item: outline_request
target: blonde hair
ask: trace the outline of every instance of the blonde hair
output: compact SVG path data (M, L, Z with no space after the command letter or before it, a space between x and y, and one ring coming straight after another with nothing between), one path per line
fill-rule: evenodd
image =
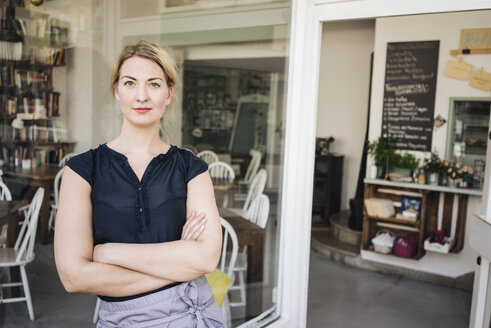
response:
M142 40L134 44L125 46L117 58L113 66L111 77L111 88L113 95L119 81L121 68L124 62L129 58L137 56L151 61L157 64L163 71L168 88L174 87L177 81L177 71L175 62L168 52L161 47L148 41Z

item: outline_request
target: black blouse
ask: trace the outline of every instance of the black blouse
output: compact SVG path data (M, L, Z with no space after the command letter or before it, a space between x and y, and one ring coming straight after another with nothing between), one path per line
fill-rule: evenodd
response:
M67 164L70 168L87 181L92 187L91 195L93 220L93 233L94 245L113 242L120 243L155 243L179 240L186 220L187 183L196 176L206 171L208 167L205 162L186 150L173 146L164 154L160 154L152 159L145 171L140 181L131 167L126 156L102 144L97 148L73 157ZM121 301L135 298L149 293L126 297L111 297L99 296L106 301ZM151 293L177 285L173 284L156 290Z

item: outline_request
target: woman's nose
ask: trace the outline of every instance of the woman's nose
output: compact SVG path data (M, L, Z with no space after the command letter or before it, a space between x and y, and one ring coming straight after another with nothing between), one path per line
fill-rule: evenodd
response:
M139 85L137 88L137 92L136 96L138 101L142 102L147 100L148 94L147 96L147 91L145 85Z

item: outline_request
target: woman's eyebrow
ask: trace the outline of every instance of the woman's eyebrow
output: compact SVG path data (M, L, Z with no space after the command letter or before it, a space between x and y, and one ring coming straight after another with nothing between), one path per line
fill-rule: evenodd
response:
M159 77L154 77L147 79L147 81L151 81L158 80L165 81L161 78ZM136 81L137 79L131 76L122 76L121 79L125 78L129 79L134 80Z

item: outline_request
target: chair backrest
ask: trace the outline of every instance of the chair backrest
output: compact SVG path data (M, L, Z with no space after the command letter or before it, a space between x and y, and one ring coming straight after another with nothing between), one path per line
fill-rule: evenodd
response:
M250 152L250 153L252 157L249 163L244 179L245 182L251 182L258 170L260 165L262 156L261 152L253 149Z
M234 270L237 258L238 250L239 249L238 240L236 233L233 227L224 219L221 216L220 219L223 230L222 250L220 263L219 268L221 271L226 273L230 279L230 286L232 286L234 282ZM227 252L229 244L231 241L231 251L230 256L227 256Z
M4 182L0 180L0 200L8 200L6 201L12 200L11 194L9 189L5 184Z
M208 169L210 176L214 179L221 179L225 182L227 183L231 183L235 178L235 174L233 168L228 164L224 162L217 161L210 164Z
M215 152L214 152L210 150L204 150L200 152L195 155L200 158L206 162L208 164L210 164L214 162L218 162L219 161L218 157Z
M267 173L265 169L260 169L257 173L252 181L249 186L247 195L246 200L244 203L243 208L244 214L248 209L252 201L259 195L263 193L265 186L267 178Z
M76 155L76 153L69 153L67 154L59 161L58 166L60 167L64 167L70 158Z
M44 188L40 187L37 190L30 204L25 217L14 247L14 249L18 250L16 261L19 262L26 254L25 258L28 259L32 258L33 254L38 220L39 218L39 214L44 194Z
M269 197L263 194L260 194L254 199L249 208L245 214L245 217L262 228L265 229L269 216L270 204Z
M57 208L58 208L59 196L59 191L61 182L61 178L63 174L65 167L62 167L58 172L55 177L54 182L54 199L56 207Z

